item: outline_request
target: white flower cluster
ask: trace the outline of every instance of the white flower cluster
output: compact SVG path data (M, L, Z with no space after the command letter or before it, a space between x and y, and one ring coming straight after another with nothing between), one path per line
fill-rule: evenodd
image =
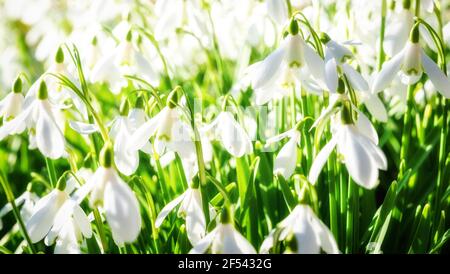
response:
M380 1L323 1L239 0L217 1L194 0L120 1L95 1L5 0L0 19L0 82L4 87L14 81L13 88L0 103L0 141L25 132L30 149L38 149L47 160L69 159L74 148L67 138L67 132L73 130L88 143L100 136L104 144L101 154L97 146L97 168L76 170L41 198L28 190L17 199L31 241L35 243L45 239L45 245L55 245L55 253L80 253L86 239L93 236L91 222L97 214L104 216L117 246L135 242L141 231L140 201L128 181L145 163L140 163L142 153L149 155L153 167L164 166L179 158L189 186L182 194L162 208L154 223L156 228L161 228L169 213L179 205L178 215L184 219L187 236L192 246L191 253L256 253L255 247L233 226L233 215L229 205L215 218L216 212L204 198L199 182L214 163L214 140L234 159L255 154L254 138L256 134L244 120L233 99L251 87L251 104L271 108L284 97L326 96L328 101L310 129L321 130L329 124L332 136L316 155L306 177L311 185L315 185L334 148L354 182L366 189L374 189L379 183L379 170L388 170L388 160L379 145L378 133L362 109L362 104L375 120L386 123L394 104L402 103L401 114L406 103L406 86L414 84L425 74L435 91L450 99L450 80L428 52L439 52L432 33L414 15L411 1L393 1L395 6L389 7L383 46L384 64L377 68L379 53L379 26L372 17L381 13ZM287 253L340 253L333 234L303 199L285 219L275 226L261 246L260 252L267 253L280 241L285 243ZM220 78L226 62L236 63L235 79L218 79L210 85L213 102L223 107L215 117L197 117L190 106L190 97L174 84L189 81L201 70L205 73L216 67ZM294 114L288 130L264 140L266 149L287 139L274 158L273 174L288 180L297 172L298 153L307 114ZM113 104L122 102L118 113L107 124L102 119L102 107L95 98L99 89L109 89ZM27 92L23 94L30 80L20 71L30 71L20 59L27 55L47 69L36 67ZM432 20L433 2L422 0L422 18L433 26L437 23ZM210 208L210 218L218 223L209 233L204 208ZM25 35L12 42L9 33L16 29L26 29ZM331 5L338 11L332 17L321 14ZM253 63L255 52L265 52L260 61ZM391 99L386 107L379 97L380 93ZM135 104L130 99L131 87L135 87ZM12 209L7 205L0 213L0 218ZM144 89L150 92L151 100L141 94ZM211 64L211 52L219 55ZM230 93L219 99L216 92ZM85 215L88 208L94 211L93 215ZM173 92L160 91L161 86ZM89 206L83 203L89 195Z

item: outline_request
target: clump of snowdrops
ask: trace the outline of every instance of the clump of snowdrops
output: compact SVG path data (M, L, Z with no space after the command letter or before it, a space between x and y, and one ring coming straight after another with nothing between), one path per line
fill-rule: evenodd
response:
M450 185L449 114L450 82L447 73L449 31L447 1L418 0L340 1L251 0L247 1L169 0L145 1L20 1L5 0L0 8L0 81L3 92L0 104L0 179L2 188L0 218L0 253L422 253L448 252Z

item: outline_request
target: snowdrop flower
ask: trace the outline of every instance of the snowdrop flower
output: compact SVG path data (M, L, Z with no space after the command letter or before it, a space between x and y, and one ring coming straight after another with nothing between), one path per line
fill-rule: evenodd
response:
M232 113L228 111L222 111L212 122L204 127L203 131L212 133L214 139L219 139L224 148L232 155L235 157L241 157L252 152L253 148L251 140L246 132L242 127L234 118Z
M322 88L320 86L324 79L324 62L321 58L303 39L299 34L298 26L296 21L292 20L290 24L290 31L279 47L263 60L248 67L246 78L248 78L255 92L257 105L261 105L271 100L278 95L283 96L291 92L296 85L296 79L300 80L305 87L310 91L317 92L321 92Z
M15 118L5 123L0 129L0 141L9 135L18 134L25 130L25 126L35 132L36 144L38 148L44 156L53 159L57 159L64 155L65 149L65 141L62 129L56 118L61 116L60 109L53 105L48 99L48 94L46 82L42 81L40 84L39 91L37 95L38 100L35 100Z
M77 254L81 253L80 248L80 244L83 240L83 237L88 238L92 237L92 229L88 217L76 202L76 201L69 198L59 210L55 217L53 226L45 239L45 244L49 246L56 242L55 247L54 254Z
M140 75L152 85L157 86L159 82L158 77L152 66L133 44L132 41L132 33L129 31L125 40L118 45L111 53L103 57L92 70L91 77L91 82L106 82L110 84L113 93L117 94L120 92L121 88L127 85L127 80L121 77L125 75Z
M407 42L409 37L410 32L414 24L414 16L410 9L411 1L407 0L408 1L403 1L402 9L398 12L393 11L389 17L385 35L383 47L388 56L393 56L400 52L403 48Z
M82 201L86 195L90 193L90 205L93 207L102 206L106 216L106 220L111 229L114 242L119 246L123 246L124 243L132 243L137 237L141 229L141 220L139 204L135 194L132 190L120 177L112 165L114 157L111 143L106 143L103 148L100 155L101 165L95 172L88 182L81 187L74 195L78 201Z
M40 76L31 86L25 97L24 104L25 109L35 101L40 88L41 82L45 81L48 91L49 89L48 96L50 101L54 104L63 107L65 100L71 99L73 103L78 111L83 117L87 117L87 110L85 105L79 97L70 89L61 84L59 79L50 74L60 74L64 75L69 78L72 82L76 82L69 69L65 64L64 61L65 60L64 53L61 47L59 47L55 54L54 60L52 64L45 73Z
M311 167L308 178L311 183L315 184L321 171L333 149L337 146L337 151L343 156L346 167L350 175L356 183L367 189L372 189L377 186L379 169L383 170L387 170L387 160L382 150L377 146L378 142L378 137L376 132L369 120L362 112L357 111L358 117L354 123L352 116L353 116L350 102L344 102L340 112L341 116L341 123L334 124L333 137L322 149L316 157Z
M193 140L193 129L185 122L181 118L178 107L176 105L178 100L177 89L174 89L169 95L167 99L166 106L156 115L140 126L131 136L127 149L133 151L143 150L148 142L150 138L154 136L153 152L160 156L165 153L178 153L185 167L191 166L189 173L188 179L196 173L191 171L196 168L196 152Z
M155 4L155 12L158 16L154 29L156 39L161 40L168 38L171 34L176 32L177 28L183 27L187 23L187 27L193 31L196 35L200 37L204 34L208 34L207 28L204 22L207 20L206 14L203 13L202 5L201 1L195 0L157 0Z
M155 227L159 228L164 220L167 216L174 208L180 204L178 211L178 216L186 219L186 230L188 238L192 245L196 245L205 235L206 227L206 221L203 213L201 193L197 185L190 187L181 195L166 205L161 211L157 217L155 223Z
M135 108L129 109L129 103L127 99L123 101L120 107L120 115L111 122L111 128L109 132L109 136L114 142L114 161L119 171L123 174L128 176L135 172L139 164L139 157L138 150L133 150L127 149L131 136L138 128L144 124L147 117L144 110L144 103L142 97L138 97ZM98 125L74 121L70 121L71 128L81 134L86 135L99 131ZM143 151L149 154L153 151L148 141L142 148Z
M3 117L4 123L11 119L15 118L22 110L23 102L25 97L21 94L22 88L22 80L18 76L14 83L12 92L9 93L5 98L0 101L0 118Z
M288 242L288 249L285 253L290 252L301 254L319 254L322 250L329 254L339 254L340 252L333 235L326 225L316 216L310 206L303 204L298 204L286 218L279 223L275 229L271 231L267 238L263 242L260 249L260 253L269 253L270 249L275 245L275 239ZM278 237L274 236L278 233Z
M425 11L429 13L432 13L434 8L434 1L432 0L421 0L420 5L421 3L421 8Z
M61 190L65 185L60 183L56 188L38 201L33 211L33 214L26 224L26 227L32 242L35 243L41 240L45 237L45 245L51 245L57 237L67 229L65 226L70 225L74 230L79 231L79 235L77 244L82 241L82 236L89 238L92 236L91 226L87 216L75 200L70 198L66 191Z
M446 98L450 98L450 80L440 69L436 63L429 57L425 53L418 42L419 42L419 27L416 25L411 32L410 39L401 52L385 63L374 81L372 88L372 92L375 93L385 89L389 86L397 74L400 74L403 83L409 85L416 83L421 77L424 71L426 72L430 80L436 89Z
M205 253L209 251L213 254L256 254L256 251L253 246L249 243L247 239L242 236L234 227L231 212L227 205L222 212L221 216L220 221L214 230L207 234L202 240L195 244L189 253L194 254L201 254Z
M119 117L116 118L113 124L109 134L111 138L114 142L114 161L119 171L124 174L128 176L135 172L139 164L139 156L138 151L131 151L126 149L129 139L132 134L132 129L129 117L129 115L138 113L136 112L129 112L129 104L127 100L124 100L121 106L120 113Z
M325 45L326 48L325 53L325 78L328 89L333 93L337 92L340 71L344 75L345 75L354 89L360 91L368 91L369 87L365 79L355 69L345 62L348 59L353 58L353 54L348 48L341 44L334 41L326 34L322 32L322 41ZM351 41L345 43L347 44L351 44Z
M272 19L280 25L284 25L288 19L288 9L285 1L273 0L266 0L266 6L268 14L270 15Z
M286 142L277 155L274 161L274 169L273 171L274 175L281 174L285 179L289 179L295 170L297 159L297 146L300 140L300 133L296 127L283 133L268 139L265 146L267 146L280 141L285 138L289 138L288 142Z
M36 194L32 192L27 188L27 190L18 197L16 198L15 203L17 207L21 207L20 214L24 222L27 222L31 216L33 212L33 209L36 203L38 202L39 198ZM2 218L7 214L13 210L11 203L7 203L1 210L0 208L0 230L2 229L3 225L1 218Z

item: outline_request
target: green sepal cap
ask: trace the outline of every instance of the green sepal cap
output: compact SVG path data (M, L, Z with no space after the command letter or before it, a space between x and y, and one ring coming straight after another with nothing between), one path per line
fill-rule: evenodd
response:
M170 108L172 109L175 108L178 102L178 88L175 88L175 89L171 91L167 98L166 105Z
M410 33L410 38L409 38L412 43L416 43L415 44L419 42L419 24L415 24Z
M21 78L20 77L19 75L15 80L13 86L13 92L16 93L21 93L22 91L22 87L23 87Z
M62 47L60 46L57 51L55 57L55 62L59 64L63 63L64 61L64 53Z
M120 114L122 116L127 116L129 112L130 106L129 102L126 98L125 100L123 100L120 106L120 110L119 108Z
M107 142L103 147L100 153L100 165L106 168L110 168L112 166L114 154L113 153L113 148L111 142Z
M293 18L290 23L289 28L289 33L294 36L295 35L297 35L299 31L299 29L297 21Z
M44 80L42 80L39 87L38 92L38 99L43 100L47 99L48 97L48 91L47 86Z

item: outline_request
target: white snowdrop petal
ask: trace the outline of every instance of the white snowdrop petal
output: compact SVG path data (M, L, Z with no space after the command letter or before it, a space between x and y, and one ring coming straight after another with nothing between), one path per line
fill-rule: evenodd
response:
M344 126L346 127L342 129L343 133L341 137L342 141L338 144L339 152L344 155L345 159L345 164L351 177L353 178L356 183L367 189L373 189L377 185L378 173L378 169L368 152L359 140L357 132L349 126Z
M27 231L29 235L32 242L35 243L43 239L50 230L53 224L54 219L58 211L61 204L61 197L56 189L41 199L36 205L33 214L26 224Z
M433 84L437 91L441 93L444 97L449 98L450 98L450 81L448 77L443 73L434 61L425 54L422 49L421 56L422 54L422 64L430 80Z
M268 0L267 2L266 0L267 10L269 14L277 23L281 25L282 24L288 19L288 13L286 3L282 1L276 0Z
M72 129L81 134L86 134L86 135L94 133L99 131L98 127L94 124L90 124L77 121L69 121L69 125Z
M320 244L311 224L306 222L305 218L303 218L299 225L298 230L295 231L294 234L296 238L298 247L297 253L300 254L318 254L320 251Z
M136 51L135 52L135 59L138 70L138 72L142 75L144 75L144 78L148 80L150 84L156 86L159 84L159 80L158 76L151 65L150 64L142 54Z
M169 213L178 205L182 202L186 195L186 192L184 193L173 200L166 205L161 211L158 215L155 221L155 227L160 227L162 223Z
M338 79L337 64L335 59L330 57L326 60L325 67L325 81L328 88L330 92L335 93L337 92L338 84Z
M297 141L295 138L291 138L282 148L276 157L274 163L274 174L281 174L285 179L289 179L292 174L294 173L296 165L297 157Z
M403 61L404 51L402 51L396 55L391 59L384 63L382 69L380 70L373 83L372 89L372 93L377 93L383 90L388 87L397 74L401 67Z
M327 161L329 156L333 150L337 143L337 137L335 136L326 144L318 154L314 160L309 172L308 179L309 183L315 184L323 167Z
M252 85L253 89L257 89L262 87L271 81L279 68L283 60L285 54L285 50L283 46L281 46L264 59L261 64L259 64L257 68L254 72L252 76Z
M309 70L316 80L320 81L324 83L325 83L325 77L324 73L325 69L325 61L308 45L303 41L302 40L304 52L304 59L307 66Z
M355 125L359 132L365 135L366 136L376 144L378 144L378 135L375 129L370 121L364 113L358 110L357 109L358 114L358 118Z
M203 214L202 203L202 199L201 194L199 190L192 190L191 194L191 198L189 204L186 209L186 229L187 235L189 240L193 246L197 244L205 236L206 226L206 222L205 218Z
M11 120L3 124L4 125L0 127L0 141L4 139L6 136L14 134L18 134L24 131L25 129L26 120L32 115L35 109L36 105L37 104L31 104L28 108L22 111L18 116Z
M257 253L255 249L250 242L237 231L235 229L234 233L234 237L241 254L255 254Z
M130 135L127 128L123 125L115 139L114 148L114 160L117 167L119 171L125 175L129 176L135 172L139 164L139 154L137 150L132 150L128 149L128 143L130 139Z
M54 218L53 225L50 231L45 239L45 244L49 246L53 244L54 240L60 232L60 231L63 227L69 220L73 212L73 207L74 209L75 204L72 200L68 200L64 202L64 203L59 209L57 213Z
M114 174L110 181L106 184L104 192L104 208L108 224L111 228L113 238L115 243L120 246L124 244L133 242L137 237L141 228L141 219L139 205L135 194L127 184L116 174Z
M92 236L92 230L90 222L87 216L80 206L76 205L73 209L73 217L84 237L89 238Z
M259 252L261 254L269 254L270 249L273 247L275 238L274 240L275 229L274 229L270 231L269 235L265 238L260 247Z
M202 254L206 252L207 250L211 245L213 241L216 237L217 232L219 227L217 227L214 229L209 233L201 240L195 245L193 247L189 252L189 254Z
M247 134L243 128L235 121L231 113L225 112L222 121L220 135L221 141L223 145L228 152L235 157L242 157L244 154L249 152L249 143L252 144Z
M47 157L54 159L58 159L63 155L64 151L64 137L61 132L48 110L46 105L43 104L39 110L39 116L36 125L36 140L37 146L42 153Z
M352 87L358 91L369 91L369 87L366 80L362 77L362 75L349 65L345 63L343 65L342 63L342 68L346 76L347 76Z
M132 151L136 151L140 149L145 146L148 142L151 136L154 135L157 129L158 124L160 116L162 111L161 112L151 119L146 122L135 131L131 136L130 141L129 139L128 149Z
M92 71L90 79L92 83L99 82L109 82L109 81L118 79L121 75L119 70L115 64L115 57L116 51L113 51L112 53L106 56L99 61L94 67Z
M381 122L387 122L388 118L387 110L382 101L378 98L377 94L369 94L367 98L367 99L364 100L364 103L370 114L374 116L374 118Z
M386 170L387 168L387 160L385 155L383 151L369 139L364 136L360 135L362 136L357 136L355 137L359 139L358 140L367 151L371 157L373 161L377 164L377 168L379 169Z
M315 216L314 216L313 220L320 243L321 248L328 254L340 254L339 248L333 235L329 228L319 219Z

